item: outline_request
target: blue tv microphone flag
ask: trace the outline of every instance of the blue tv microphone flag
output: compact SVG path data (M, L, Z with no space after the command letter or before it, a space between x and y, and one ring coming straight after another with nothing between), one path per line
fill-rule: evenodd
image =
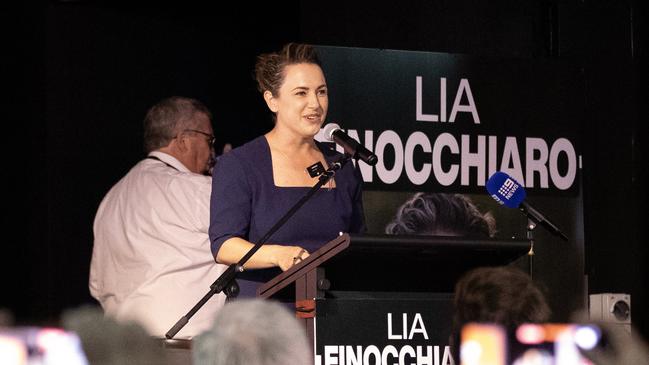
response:
M506 173L498 171L489 178L486 184L486 189L493 199L509 208L517 208L523 212L528 218L537 224L541 224L552 233L567 241L568 237L554 224L550 221L542 214L525 201L526 196L526 192L523 186L513 178Z
M504 205L510 208L518 208L520 204L526 199L526 193L522 185L505 173L501 172L495 172L488 180L486 184L486 189L492 197L502 205Z

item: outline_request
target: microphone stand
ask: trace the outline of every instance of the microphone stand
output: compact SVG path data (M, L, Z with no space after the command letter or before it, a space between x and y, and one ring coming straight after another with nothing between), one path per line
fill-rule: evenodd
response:
M530 249L527 255L528 255L529 267L529 274L530 278L533 278L533 258L535 254L534 251L534 238L533 231L536 227L536 222L532 219L528 219L527 230L526 235L527 239L530 241Z
M236 281L236 275L244 270L243 266L264 243L282 226L289 220L297 210L301 207L351 159L350 155L345 153L340 159L329 166L329 168L320 174L318 181L279 221L235 264L229 265L228 269L220 275L210 287L210 290L194 305L188 313L179 319L176 323L164 336L168 339L172 339L189 321L192 316L214 295L222 291L225 293L228 299L236 297L239 292L239 287Z

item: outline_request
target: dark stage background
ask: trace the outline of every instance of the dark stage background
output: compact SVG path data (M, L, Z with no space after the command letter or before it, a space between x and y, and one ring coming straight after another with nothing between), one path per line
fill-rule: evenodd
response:
M194 0L167 4L143 2L52 1L25 7L16 14L15 25L4 34L16 47L8 70L21 81L6 107L18 132L7 135L17 167L6 174L13 185L7 197L9 217L4 241L7 251L2 256L4 286L0 306L12 310L17 324L54 324L63 309L94 302L88 293L87 281L92 241L92 220L103 194L143 156L141 121L148 106L168 95L184 95L202 99L213 112L218 148L227 143L239 145L270 129L271 121L251 76L256 54L277 49L287 41L302 41L321 45L457 53L475 56L565 59L582 67L586 79L583 144L585 263L589 292L631 293L633 325L648 339L646 245L647 134L640 132L641 122L646 121L647 79L641 66L646 64L646 4L642 1L434 1L386 4L283 1L270 5L208 6Z

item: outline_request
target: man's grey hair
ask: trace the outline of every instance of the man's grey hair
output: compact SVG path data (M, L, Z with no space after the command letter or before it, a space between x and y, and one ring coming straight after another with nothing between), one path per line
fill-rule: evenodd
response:
M162 100L150 108L147 113L144 120L144 148L146 153L156 150L169 144L171 140L185 129L193 129L198 125L194 118L194 114L198 112L203 113L211 120L212 116L207 107L202 103L196 99L174 96Z
M193 345L193 365L292 365L313 364L313 359L307 340L305 330L285 306L275 301L256 298L254 299L240 299L227 303L217 316L211 328L195 338Z

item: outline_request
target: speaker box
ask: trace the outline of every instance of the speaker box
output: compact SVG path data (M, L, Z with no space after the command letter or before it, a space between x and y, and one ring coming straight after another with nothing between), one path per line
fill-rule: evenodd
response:
M600 321L617 324L621 326L630 334L631 332L631 299L630 294L614 293L601 293L599 294L593 294L589 295L589 316L591 320Z

